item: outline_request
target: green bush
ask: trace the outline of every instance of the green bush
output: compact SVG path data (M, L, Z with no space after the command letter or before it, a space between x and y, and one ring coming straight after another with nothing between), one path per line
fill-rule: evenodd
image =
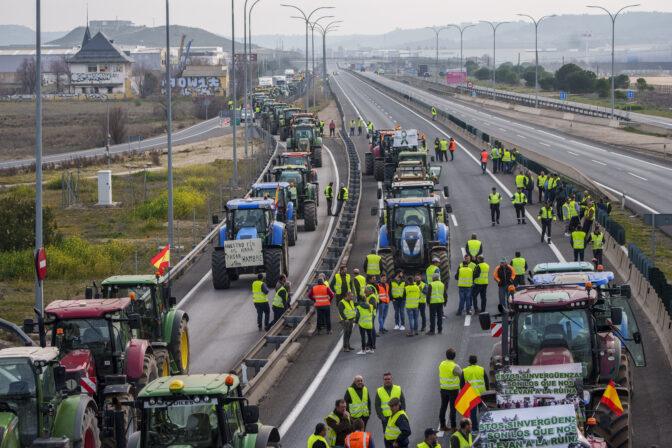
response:
M185 187L179 187L174 190L173 203L174 217L180 219L188 218L191 216L193 207L200 208L205 204L205 196L193 188L187 186ZM168 194L167 191L157 197L141 204L135 210L136 216L145 219L166 220L168 211Z
M33 248L35 244L35 222L36 206L34 197L35 193L31 187L19 186L9 190L9 195L0 199L0 237L0 252L10 252ZM43 241L45 246L55 241L58 237L56 221L53 212L48 208L43 208L42 212L43 232Z

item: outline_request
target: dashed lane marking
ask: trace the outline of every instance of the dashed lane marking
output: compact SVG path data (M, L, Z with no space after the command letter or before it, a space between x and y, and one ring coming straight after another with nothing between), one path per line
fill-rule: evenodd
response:
M648 181L648 179L641 176L635 174L631 172L628 172L628 174L639 179L646 181Z
M453 224L456 228L458 225L458 223L454 214L451 213L451 219L453 223Z
M603 166L607 166L607 164L603 162L593 159L591 159L591 161L598 164Z
M464 325L466 327L470 326L471 322L472 315L468 314L464 316L466 317L465 318Z
M548 144L543 142L538 142L540 143L538 144L548 147L552 146Z

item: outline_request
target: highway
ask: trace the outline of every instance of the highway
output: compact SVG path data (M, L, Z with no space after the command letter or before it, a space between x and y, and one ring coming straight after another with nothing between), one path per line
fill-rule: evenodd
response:
M665 213L669 211L669 179L672 174L672 164L642 155L626 151L596 142L567 135L552 129L530 124L512 119L502 114L496 114L444 98L439 98L430 93L384 77L366 72L358 74L369 79L373 79L395 90L422 100L454 115L492 136L499 137L521 147L553 158L576 168L618 196L624 193L638 205L644 213ZM428 139L434 141L434 132L427 132ZM344 73L343 77L354 78L350 73ZM364 82L351 80L351 83Z
M390 333L378 338L376 354L362 355L342 352L342 340L323 336L313 337L298 360L293 364L274 390L264 401L262 416L265 421L280 426L284 446L303 446L314 426L331 411L335 399L342 397L355 375L362 375L373 399L377 387L381 385L383 372L392 372L395 382L404 390L413 433L411 447L421 441L422 430L427 427L438 428L438 412L440 404L438 389L438 364L444 357L445 350L451 346L457 350L457 363L465 367L469 355L477 355L481 366L488 364L494 339L480 329L475 316L456 316L457 296L456 282L451 278L443 335L406 338L404 332L391 330L394 324L393 313L388 314L386 326ZM531 266L539 262L569 259L570 246L559 225L554 226L554 240L557 245L540 244L536 219L528 219L528 225L516 225L513 208L506 199L503 203L501 226L491 227L486 199L491 187L496 185L505 197L511 190L514 178L504 175L482 175L476 159L470 153L475 149L460 138L456 138L458 148L453 162L444 163L440 185L449 185L454 214L451 218L451 257L453 274L462 256L465 243L473 231L483 241L486 260L493 270L501 256L506 256L510 260L516 250L520 250ZM332 78L344 106L347 121L360 115L383 129L401 124L404 128L418 128L430 137L444 133L428 120L348 74L340 74ZM659 397L660 389L655 386L654 374L660 379L669 376L669 367L659 359L658 372L654 366L635 370L635 383L638 393L632 408L633 418L639 425L636 433L652 443L669 435L652 421L642 416ZM360 268L364 257L375 244L375 218L360 214L357 236L348 263L349 270ZM363 191L370 193L362 197L361 210L367 211L379 202L374 195L376 183L371 176L364 176ZM640 325L645 336L647 353L655 359L662 351L653 331L640 317ZM382 427L374 415L367 426L378 445L382 445ZM497 287L490 282L487 311L496 312ZM369 145L364 137L354 137L361 160ZM359 348L359 337L355 332L351 343L354 348ZM440 433L442 446L448 446L448 436ZM656 408L669 413L670 406L663 403ZM337 322L336 314L332 312L332 322Z
M172 145L179 145L191 143L232 133L232 127L219 127L219 118L217 117L199 123L172 133ZM115 154L130 151L146 151L167 147L167 134L161 135L137 142L126 143L110 146L110 153ZM43 163L57 163L76 158L83 158L106 155L106 147L99 147L90 149L74 151L58 154L43 156ZM0 162L0 169L29 166L35 164L35 158L22 159Z

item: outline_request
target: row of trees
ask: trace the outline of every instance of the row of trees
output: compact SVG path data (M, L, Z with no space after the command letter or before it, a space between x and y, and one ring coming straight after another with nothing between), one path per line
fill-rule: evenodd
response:
M35 94L37 85L36 63L34 58L24 58L16 71L17 77L17 81L20 86L21 92L27 94ZM57 93L62 93L70 90L70 81L71 71L64 57L49 62L46 68L49 73L55 78L55 89Z

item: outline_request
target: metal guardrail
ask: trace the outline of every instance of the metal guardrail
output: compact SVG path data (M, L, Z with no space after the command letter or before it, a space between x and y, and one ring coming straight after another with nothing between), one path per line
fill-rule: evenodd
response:
M348 157L348 179L349 201L344 205L323 252L317 255L319 262L308 276L308 280L301 289L293 292L294 302L277 323L246 353L232 371L242 377L245 384L243 391L244 396L250 396L263 381L278 362L287 352L290 347L303 333L315 312L315 308L309 300L299 298L304 296L315 283L318 275L325 274L328 280L332 281L347 252L346 249L351 242L355 231L359 210L361 186L361 173L359 160L355 147L342 125L339 135L345 144ZM342 106L330 86L330 90L338 108L343 123L344 117ZM253 369L253 375L249 375L249 369Z

